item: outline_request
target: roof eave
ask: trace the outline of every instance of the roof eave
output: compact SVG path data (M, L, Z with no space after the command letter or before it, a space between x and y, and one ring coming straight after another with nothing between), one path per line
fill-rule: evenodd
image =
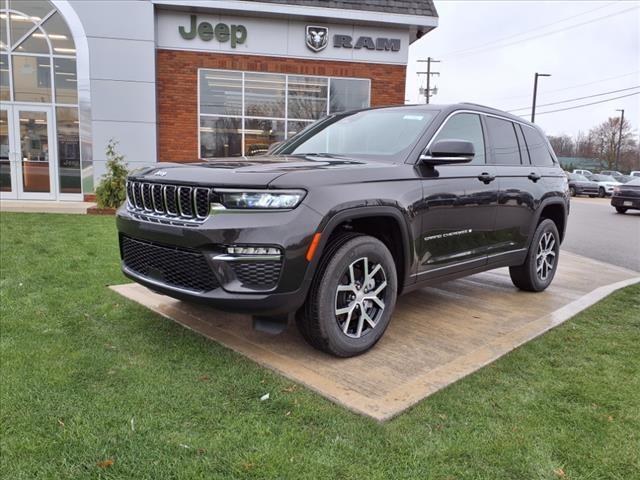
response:
M424 34L438 26L438 17L359 10L342 9L323 7L283 4L238 0L219 0L214 3L208 0L151 0L153 4L166 7L208 11L213 10L245 15L250 14L258 14L272 16L309 19L314 18L324 19L334 22L352 22L356 23L392 27L402 27L414 30L421 30Z

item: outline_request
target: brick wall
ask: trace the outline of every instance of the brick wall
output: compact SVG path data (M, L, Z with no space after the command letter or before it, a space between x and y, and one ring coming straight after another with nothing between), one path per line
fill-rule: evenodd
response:
M371 106L379 106L404 103L406 67L399 65L371 64L334 61L317 61L286 58L163 50L156 50L158 126L158 161L179 162L197 161L199 155L197 105L197 76L198 68L208 68L307 75L367 78L371 78Z

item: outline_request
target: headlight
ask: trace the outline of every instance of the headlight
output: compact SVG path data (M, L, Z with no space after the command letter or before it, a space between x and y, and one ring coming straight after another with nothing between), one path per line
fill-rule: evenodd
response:
M234 209L262 209L266 210L273 209L293 209L300 203L305 196L306 192L302 190L247 190L225 189L214 189L219 196L219 208Z

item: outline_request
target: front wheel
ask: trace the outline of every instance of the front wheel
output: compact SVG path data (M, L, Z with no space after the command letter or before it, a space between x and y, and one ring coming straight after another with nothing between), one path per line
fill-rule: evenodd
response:
M361 354L373 347L383 334L389 324L395 305L397 294L397 275L394 260L388 248L380 241L373 237L362 235L348 234L329 245L321 261L313 281L304 309L303 315L298 315L297 321L300 332L309 343L316 348L340 357L349 357Z
M570 187L569 189L570 195L571 197L575 197L577 193L575 188L574 187Z
M601 187L599 188L598 197L603 198L606 196L606 192L604 188Z
M625 214L627 210L627 208L621 207L615 207L616 211L621 214Z
M514 285L522 290L536 292L545 290L551 283L555 275L558 263L560 242L558 230L554 222L549 219L544 219L537 227L525 261L523 265L514 267L510 267L510 276Z

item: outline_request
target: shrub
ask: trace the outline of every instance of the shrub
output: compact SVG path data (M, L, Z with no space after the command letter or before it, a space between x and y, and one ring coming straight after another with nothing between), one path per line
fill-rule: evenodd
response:
M98 208L117 208L125 201L126 195L126 179L128 172L126 163L124 161L124 155L117 153L116 148L118 142L110 138L106 148L107 163L106 161L107 172L102 177L95 191Z

